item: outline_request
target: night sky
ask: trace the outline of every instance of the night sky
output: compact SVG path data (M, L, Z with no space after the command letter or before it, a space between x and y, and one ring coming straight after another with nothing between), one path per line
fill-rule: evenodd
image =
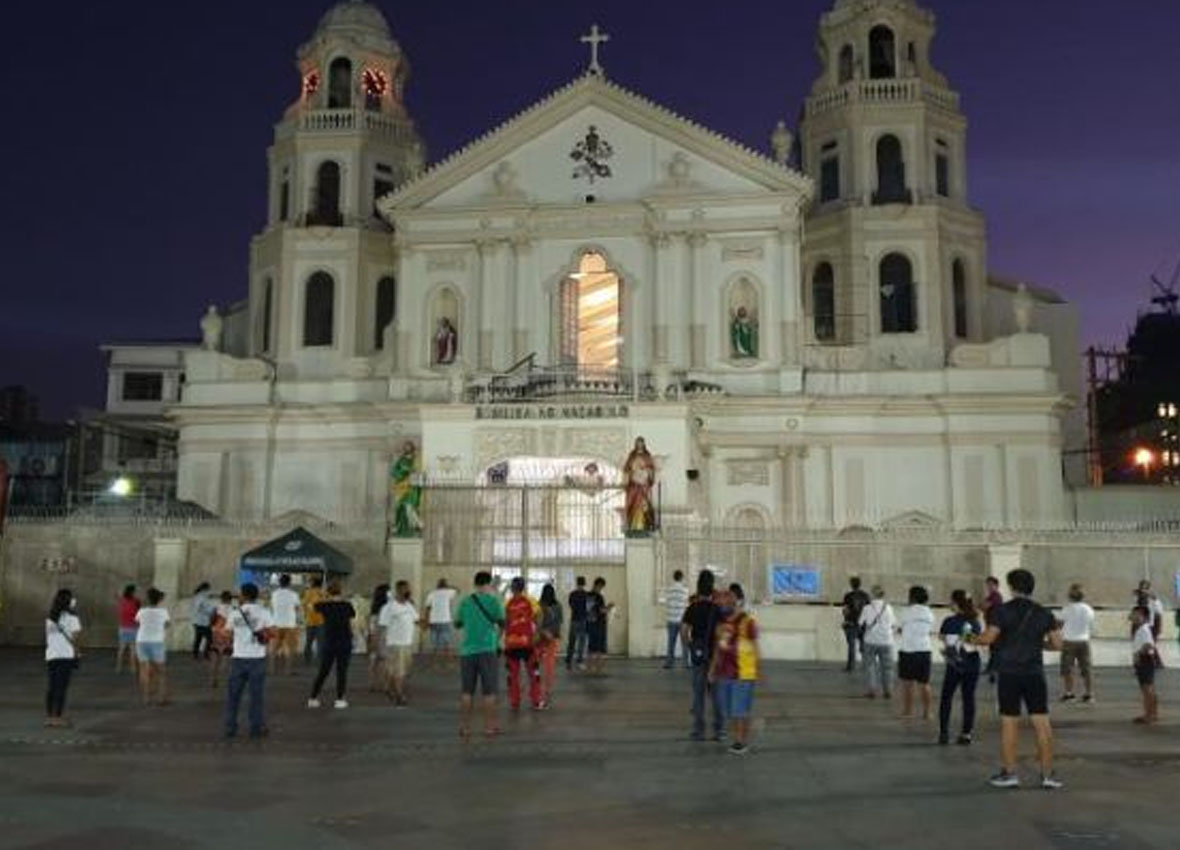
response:
M265 152L276 120L299 92L293 57L328 5L324 0L170 3L129 0L106 4L67 2L10 4L4 11L2 170L0 221L5 268L0 274L0 384L24 383L40 396L46 417L70 417L79 405L100 406L104 392L99 342L200 336L197 323L206 303L235 301L245 294L249 239L265 221ZM969 178L971 201L987 215L991 271L1052 287L1081 306L1084 342L1119 343L1150 295L1148 275L1171 272L1180 258L1180 78L1177 61L1180 3L1170 0L1083 2L1064 0L926 0L940 18L934 61L960 92L971 124ZM602 57L611 79L745 144L766 149L769 131L780 116L793 125L819 65L813 48L819 15L834 1L600 0L594 3L518 1L380 3L412 65L407 100L435 161L581 73L587 58L576 37L596 21L613 36Z

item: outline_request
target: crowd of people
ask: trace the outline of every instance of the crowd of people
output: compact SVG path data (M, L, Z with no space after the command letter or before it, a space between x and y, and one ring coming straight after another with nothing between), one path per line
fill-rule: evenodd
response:
M505 592L488 571L476 573L472 592L462 597L443 578L418 608L407 581L378 585L365 606L344 596L340 583L313 576L300 594L282 574L264 602L255 583L213 596L209 583L200 583L189 601L193 658L208 662L211 686L227 683L223 734L236 737L242 700L248 697L247 730L254 738L267 734L264 705L267 673L292 675L302 639L304 664L318 664L305 704L316 710L325 682L335 673L335 710L348 708L348 678L354 652L363 645L368 657L369 685L400 709L410 705L410 681L416 653L428 640L431 663L444 667L458 657L461 737L470 737L478 692L485 736L498 736L499 668L506 670L508 709L544 711L551 707L564 628L566 670L592 676L604 676L609 624L614 607L605 597L606 580L577 578L563 608L551 583L534 599L523 577L512 578ZM932 680L936 647L945 664L937 713L937 744L949 745L954 702L961 703L957 745L974 742L977 686L983 677L994 684L1001 721L1001 770L989 780L996 788L1016 787L1019 719L1027 712L1034 728L1042 788L1056 788L1043 651L1060 650L1061 702L1095 702L1091 643L1096 615L1079 583L1068 588L1069 601L1056 616L1034 601L1035 579L1021 568L1007 574L1008 600L991 577L980 605L962 588L950 594L948 615L938 624L925 587L910 587L905 608L896 613L879 584L866 591L854 576L841 604L841 625L847 643L846 672L863 667L866 699L892 699L896 677L901 718L934 719ZM728 741L731 754L748 753L755 689L760 676L759 628L739 583L718 588L713 572L703 569L692 593L679 569L662 593L667 627L664 669L678 667L677 647L691 673L691 740ZM118 625L115 671L131 670L143 705L168 705L167 648L172 619L164 592L150 587L141 603L135 585L127 585L116 602ZM54 596L46 621L46 726L67 726L64 711L71 676L78 663L82 627L73 593L63 589ZM1144 706L1135 723L1153 724L1160 718L1154 680L1161 661L1157 646L1165 610L1147 581L1139 584L1130 616L1131 660Z

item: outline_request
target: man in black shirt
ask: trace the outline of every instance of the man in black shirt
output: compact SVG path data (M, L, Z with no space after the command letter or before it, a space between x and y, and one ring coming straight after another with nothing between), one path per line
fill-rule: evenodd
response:
M988 625L984 633L972 642L992 646L998 674L997 690L1002 732L1002 770L988 781L995 788L1016 788L1020 783L1017 775L1018 735L1022 705L1026 708L1036 734L1036 747L1041 769L1041 787L1049 791L1063 786L1053 775L1052 731L1048 713L1048 696L1043 664L1043 650L1048 649L1059 651L1062 646L1061 628L1051 613L1030 598L1035 588L1035 579L1027 570L1017 569L1008 573L1007 580L1013 599L989 611Z
M725 718L719 690L709 685L708 678L717 627L723 619L713 598L715 577L709 569L702 569L698 575L696 594L691 598L682 620L682 644L688 648L692 667L692 704L693 726L690 738L697 741L704 740L705 724L705 696L711 692L713 708L713 739L720 740L724 739Z
M587 627L587 612L588 594L585 588L586 579L580 575L576 580L576 588L569 594L568 601L570 613L570 627L568 637L565 664L567 670L571 668L576 654L577 663L581 668L584 662L588 636Z
M859 622L862 609L871 601L868 594L861 589L861 579L854 576L849 579L851 590L843 596L842 610L843 620L842 627L847 644L847 658L845 672L852 672L855 667L858 647L861 643Z

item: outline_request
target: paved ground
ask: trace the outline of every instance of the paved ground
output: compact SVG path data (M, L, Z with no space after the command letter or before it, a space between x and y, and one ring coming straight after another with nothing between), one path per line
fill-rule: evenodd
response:
M34 652L7 650L0 653L0 847L83 850L173 848L383 848L444 850L655 848L915 848L1127 848L1180 848L1174 805L1180 792L1180 726L1169 721L1150 730L1133 727L1135 689L1130 671L1102 671L1099 704L1056 709L1065 792L993 791L982 783L995 764L995 712L987 702L976 746L937 748L931 725L897 720L892 705L860 699L860 682L836 670L808 664L770 664L757 707L761 727L753 751L746 757L728 756L719 745L688 743L687 675L644 661L613 661L607 679L565 678L552 712L505 718L505 737L464 745L457 738L453 673L420 674L415 705L401 712L360 688L347 712L303 708L309 674L270 680L270 739L226 745L217 738L221 693L209 690L195 662L174 655L175 705L147 710L136 705L129 680L113 676L109 654L88 655L71 691L72 730L41 728L42 665ZM1180 715L1180 677L1167 670L1162 678L1165 719Z

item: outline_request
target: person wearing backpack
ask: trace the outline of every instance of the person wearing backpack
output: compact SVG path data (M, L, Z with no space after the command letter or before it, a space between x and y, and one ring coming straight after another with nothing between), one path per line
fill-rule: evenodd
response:
M504 605L493 589L491 572L479 570L474 578L475 590L461 601L455 616L455 626L462 631L460 655L461 701L460 736L465 739L470 736L470 724L476 687L480 685L483 702L486 736L491 737L500 733L496 718L496 699L498 690L497 661L501 631L505 625Z
M689 739L702 742L705 738L706 696L711 696L713 711L713 739L720 742L725 736L725 708L721 700L721 692L708 681L711 666L717 626L721 618L714 597L715 578L711 570L703 569L698 573L696 594L692 597L682 619L682 643L688 647L692 668L692 728Z
M872 589L872 601L862 609L859 624L862 628L864 644L864 666L867 686L865 697L874 700L879 689L886 700L891 698L893 673L893 637L896 621L893 609L884 599L885 593L881 586L875 585Z
M540 612L539 604L525 593L526 585L524 578L519 576L512 579L510 587L511 595L505 606L505 627L504 642L510 707L514 711L519 710L522 696L521 669L529 679L529 700L534 710L542 710L540 675L537 652L539 633L538 623Z

